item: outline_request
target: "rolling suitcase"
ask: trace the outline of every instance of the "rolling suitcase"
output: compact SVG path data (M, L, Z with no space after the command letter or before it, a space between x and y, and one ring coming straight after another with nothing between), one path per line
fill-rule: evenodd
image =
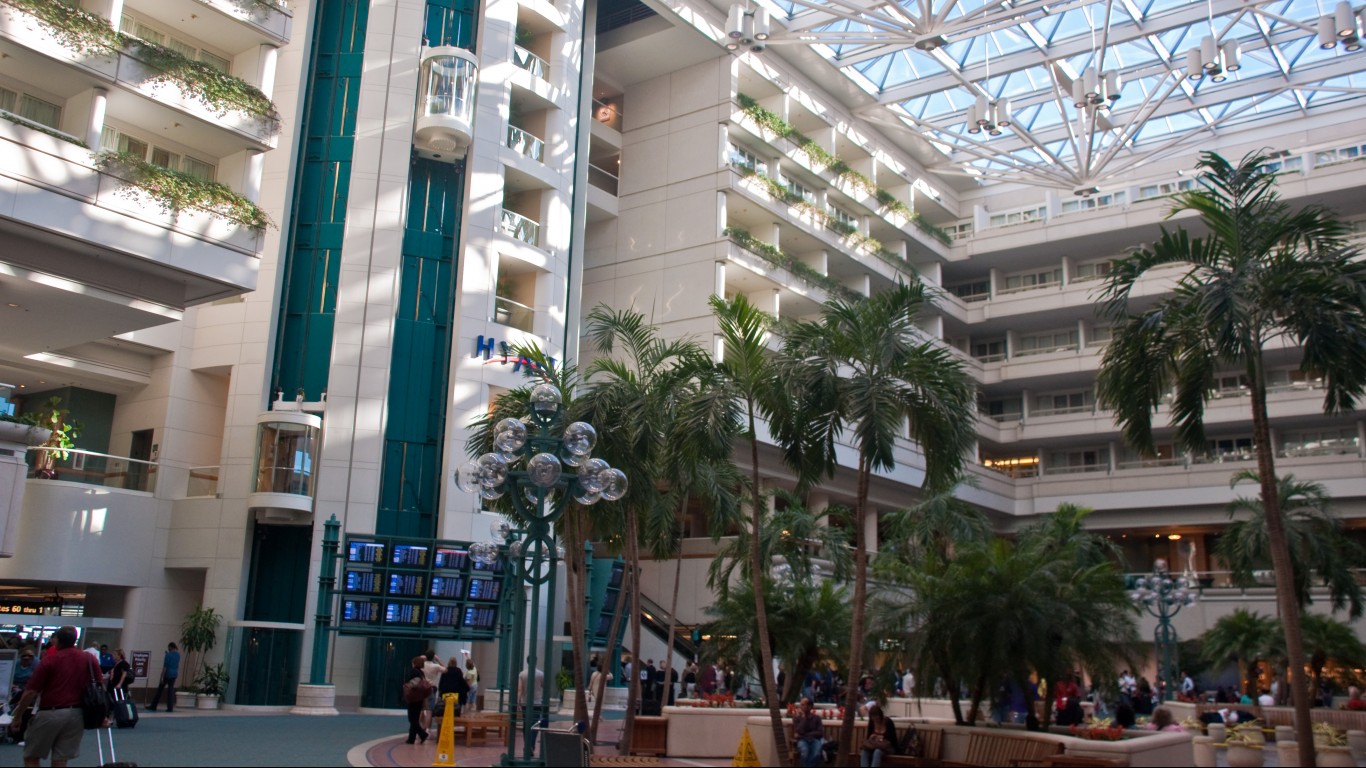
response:
M130 761L120 761L116 758L113 736L113 728L95 729L99 759L98 764L104 768L137 768L138 763ZM104 741L107 736L109 751L109 759L106 763L104 756Z
M137 725L139 717L135 704L126 695L122 688L114 688L113 715L114 721L118 728L132 728Z

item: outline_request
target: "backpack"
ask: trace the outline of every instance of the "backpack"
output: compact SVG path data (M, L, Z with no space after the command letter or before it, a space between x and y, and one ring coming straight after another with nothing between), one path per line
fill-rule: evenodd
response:
M424 703L429 698L432 687L423 677L412 677L403 684L402 692L405 703L410 704L417 704Z

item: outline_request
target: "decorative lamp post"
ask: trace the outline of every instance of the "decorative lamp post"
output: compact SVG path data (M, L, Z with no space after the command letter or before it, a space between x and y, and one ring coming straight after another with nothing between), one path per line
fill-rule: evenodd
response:
M511 585L519 579L530 591L530 611L519 594L510 599L514 618L500 639L507 662L504 685L512 689L510 701L510 740L501 765L543 765L533 757L535 743L532 729L540 716L548 716L550 693L537 666L550 658L553 646L550 619L541 620L542 598L546 599L548 613L554 613L550 602L556 595L558 561L564 557L553 530L571 499L583 505L619 500L627 493L627 475L601 459L590 457L598 435L590 424L576 421L561 429L563 405L561 391L550 383L540 383L531 390L529 416L524 420L506 418L494 425L493 451L461 466L455 475L458 488L490 500L508 496L515 524L499 520L490 529L495 541L472 544L470 556L487 565L505 555ZM527 697L539 696L539 701L519 702L518 684L524 675L527 682ZM524 754L517 756L517 737L521 734Z
M1170 573L1166 559L1156 559L1152 573L1136 577L1134 589L1129 592L1130 598L1158 620L1154 638L1154 646L1158 667L1158 678L1164 701L1170 701L1177 686L1176 633L1170 621L1184 606L1192 605L1198 600L1199 590L1196 580L1183 575L1174 576Z

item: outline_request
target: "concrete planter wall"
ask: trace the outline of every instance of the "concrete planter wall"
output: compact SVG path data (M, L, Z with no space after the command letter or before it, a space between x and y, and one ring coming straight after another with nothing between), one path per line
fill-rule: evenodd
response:
M763 720L767 722L766 710L750 708L710 708L673 706L663 708L663 713L668 721L668 735L669 755L705 758L725 758L734 756L748 721L757 715L764 715ZM751 727L750 732L751 740L755 742L761 762L766 765L778 764L771 759L765 759L756 731ZM771 741L770 730L765 731L765 737ZM769 754L773 757L770 743Z

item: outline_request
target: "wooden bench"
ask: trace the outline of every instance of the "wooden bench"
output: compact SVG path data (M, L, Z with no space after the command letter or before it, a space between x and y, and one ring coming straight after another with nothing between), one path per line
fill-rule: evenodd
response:
M920 755L912 756L900 754L894 755L883 755L881 764L887 768L924 768L942 765L942 744L943 730L939 728L916 728L920 744ZM905 728L898 728L898 739L904 748L906 733Z
M479 714L459 716L453 718L454 725L463 729L464 737L464 744L467 748L473 745L476 739L481 745L486 743L490 737L499 739L499 743L507 745L509 737L509 718L505 715L479 713Z
M1046 758L1058 755L1063 752L1063 744L1059 742L1016 737L1003 733L975 733L970 736L966 755L961 764L973 766L995 766L1008 767L1014 765L1016 761L1027 763L1041 761Z

